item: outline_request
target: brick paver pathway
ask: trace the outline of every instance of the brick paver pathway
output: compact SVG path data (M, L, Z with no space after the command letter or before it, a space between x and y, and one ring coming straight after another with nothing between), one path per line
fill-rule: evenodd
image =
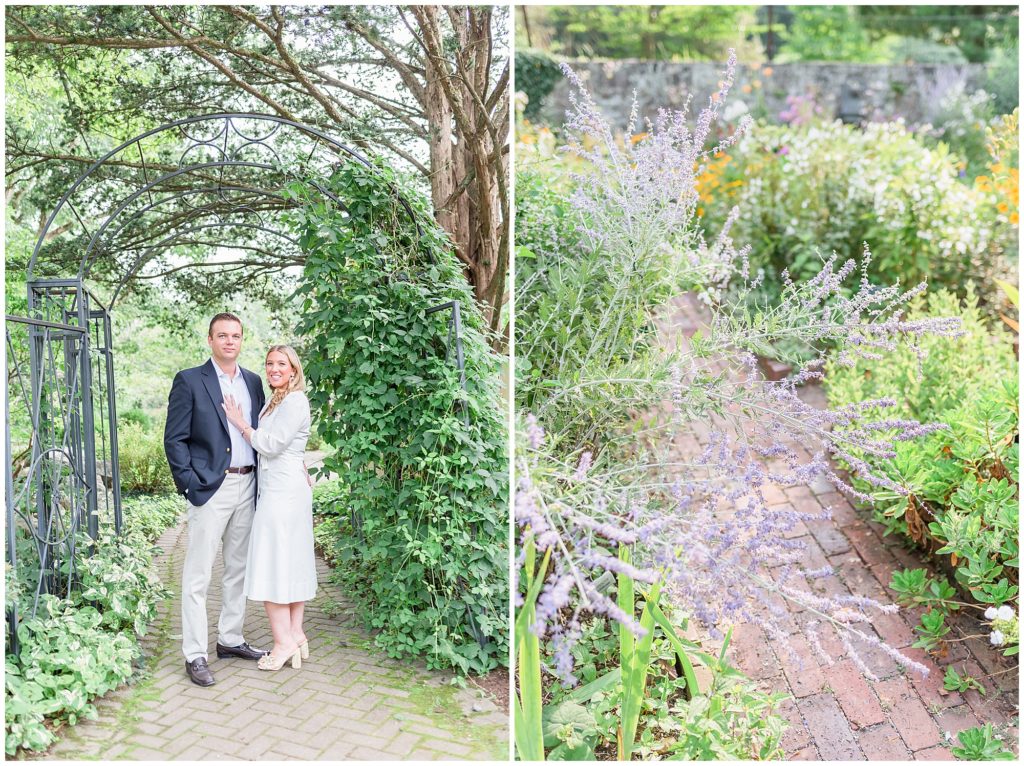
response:
M881 651L860 651L880 681L866 681L847 657L841 642L822 642L837 662L830 668L816 656L802 636L796 606L787 604L792 616L786 629L803 662L798 666L755 625L736 626L729 654L731 662L767 689L793 695L780 710L791 724L783 742L787 760L953 760L947 733L954 739L960 730L992 722L1017 749L1018 673L1013 663L991 648L983 638L949 644L948 653L939 659L911 646L916 640L912 629L923 610L901 610L900 614L879 616L874 623L877 636L931 669L928 678L905 672ZM814 514L831 507L832 520L801 523L790 535L805 542L809 569L831 564L839 575L826 580L829 593L866 595L890 602L896 595L888 587L893 570L931 566L920 554L903 547L898 536L882 537L883 527L871 519L869 512L860 512L828 482L820 479L810 486L765 488L767 503ZM690 297L678 300L670 321L660 328L667 343L682 342L703 323L702 312ZM987 694L946 692L943 685L944 670L949 665L982 681ZM985 633L982 624L968 616L946 621L954 627L950 637ZM682 456L701 453L707 434L698 433L675 442ZM801 392L801 399L825 407L825 393L812 385Z
M201 689L186 678L180 647L180 598L165 601L151 633L144 639L145 667L141 679L96 701L100 718L66 729L62 740L43 756L47 759L212 760L508 760L509 720L483 692L451 685L451 675L427 670L419 663L389 659L373 647L370 635L358 627L353 609L336 586L328 582L328 567L318 558L320 589L315 600L306 605L306 628L311 654L298 671L288 666L277 672L258 671L254 663L238 659L217 660L215 627L220 601L220 569L215 570L208 603L211 624L210 665L218 683ZM187 538L185 523L167 530L157 543L165 552L158 560L160 578L178 594ZM246 640L257 647L270 648L272 639L262 605L250 602L246 620Z

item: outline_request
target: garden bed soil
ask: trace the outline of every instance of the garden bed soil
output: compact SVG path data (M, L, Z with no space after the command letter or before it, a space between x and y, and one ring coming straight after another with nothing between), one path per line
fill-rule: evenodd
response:
M510 678L508 668L499 668L481 676L468 676L469 683L486 692L502 712L509 715L510 709L509 684Z

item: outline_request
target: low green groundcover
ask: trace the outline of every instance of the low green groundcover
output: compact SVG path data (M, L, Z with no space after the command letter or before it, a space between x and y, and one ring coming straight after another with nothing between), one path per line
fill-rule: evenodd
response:
M182 498L172 495L129 498L125 500L123 533L116 537L107 519L90 556L90 541L83 534L76 548L81 588L66 598L44 595L32 617L36 575L26 563L16 573L7 567L6 592L8 603L17 603L22 618L19 626L20 654L6 656L5 681L5 753L15 755L19 749L43 751L54 741L57 728L97 714L91 700L119 686L134 675L141 650L137 638L145 634L156 613L158 603L170 596L153 567L154 556L159 553L152 541L177 519L184 506ZM31 562L31 540L23 539L19 562Z
M896 443L894 458L865 457L871 468L889 479L904 492L870 486L854 476L854 485L872 496L875 517L886 526L886 534L898 533L949 562L955 569L955 579L981 608L1016 603L1019 572L1019 445L1018 369L1009 334L986 323L979 313L973 289L969 284L965 302L946 291L938 291L926 302L918 302L907 315L910 320L931 316L959 316L963 322L963 337L955 339L937 337L922 340L923 359L906 349L876 361L862 360L850 368L836 366L827 376L829 401L836 406L879 397L894 397L899 410L879 410L878 418L911 417L923 422L947 424L948 428L914 440ZM949 631L942 615L959 608L952 586L926 577L924 570L908 570L895 576L892 586L906 602L930 607L918 631L919 645L933 649ZM1006 653L1015 653L1015 647L1007 646Z

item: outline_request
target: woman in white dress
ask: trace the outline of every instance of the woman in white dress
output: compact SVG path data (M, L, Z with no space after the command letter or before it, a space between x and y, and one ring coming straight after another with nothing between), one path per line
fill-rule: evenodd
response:
M228 397L224 405L228 419L237 426L258 454L258 494L250 541L244 587L247 599L264 601L274 640L273 651L259 660L258 667L264 670L278 670L291 658L293 668L301 667L301 658L308 657L308 642L303 630L304 603L315 596L317 588L312 517L312 493L304 463L305 449L310 430L310 411L301 364L294 349L286 345L275 345L269 349L265 364L267 379L273 393L260 415L259 428L253 429L232 397Z

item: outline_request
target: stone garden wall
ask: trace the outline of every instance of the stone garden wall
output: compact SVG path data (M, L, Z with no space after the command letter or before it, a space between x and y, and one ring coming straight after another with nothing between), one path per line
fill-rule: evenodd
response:
M982 64L921 64L897 66L836 63L794 63L757 67L740 67L725 114L733 119L745 111L774 119L787 108L786 97L811 95L825 117L838 117L844 112L875 120L904 118L909 125L929 121L943 95L962 84L970 92L984 86L986 71ZM724 64L717 63L693 63L624 60L603 62L568 62L583 77L595 99L609 118L614 118L620 128L625 127L635 90L641 117L653 117L658 107L681 107L688 94L693 94L699 107L717 89ZM545 123L560 125L564 120L569 90L565 80L561 80L545 100L543 114Z

